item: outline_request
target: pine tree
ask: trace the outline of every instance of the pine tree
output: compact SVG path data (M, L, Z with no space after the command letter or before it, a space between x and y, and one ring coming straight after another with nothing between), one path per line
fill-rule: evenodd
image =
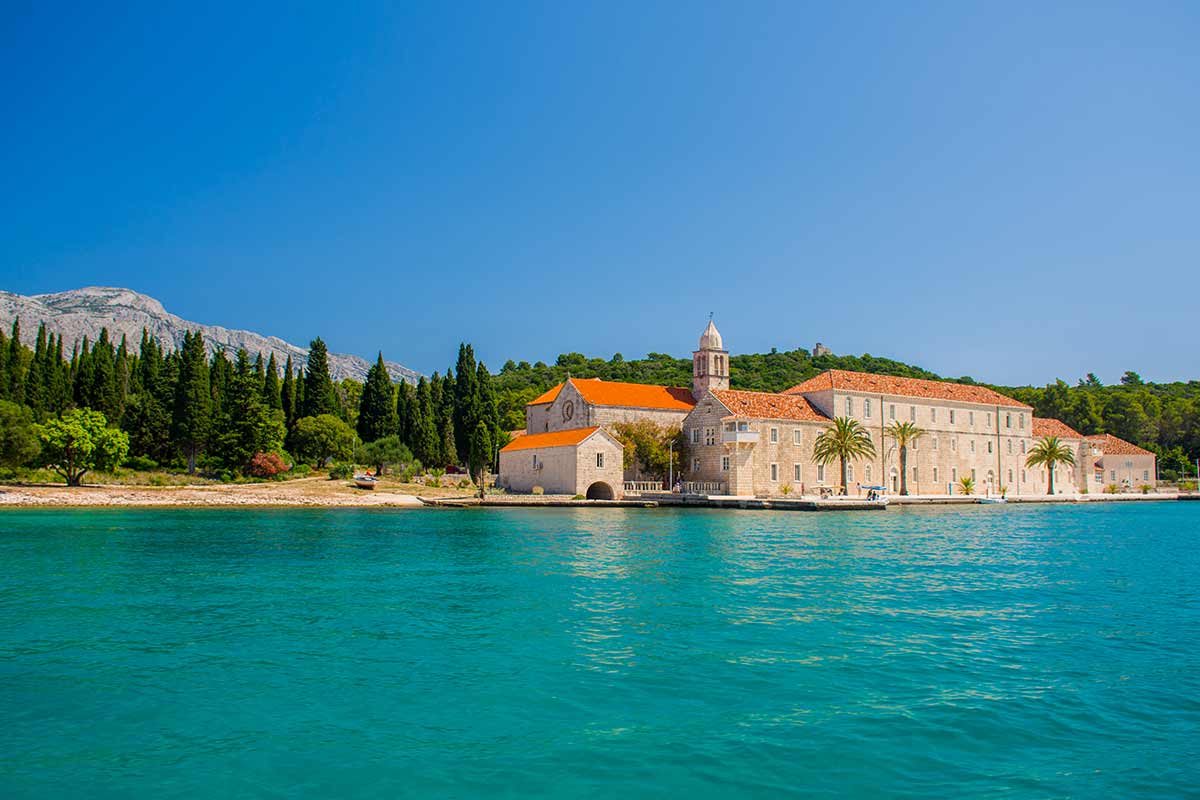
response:
M417 412L414 388L411 384L403 381L396 386L396 399L397 433L402 442L412 450L415 446L415 436Z
M108 420L120 419L120 406L115 352L110 341L107 328L102 328L100 336L92 349L92 369L90 390L87 395L88 399L87 406L104 414Z
M48 378L48 371L53 368L50 359L54 354L47 341L45 323L39 325L34 354L26 379L25 394L26 405L32 410L35 419L40 420L45 416L47 401L47 395L46 386Z
M492 441L486 423L480 420L476 425L472 433L469 449L468 467L472 477L480 488L480 497L484 494L485 471L492 458Z
M7 399L10 382L10 378L8 364L8 340L3 330L0 330L0 399Z
M362 392L357 419L357 432L363 442L368 443L397 433L394 388L380 352L376 363L369 369Z
M221 419L220 431L216 437L216 457L229 469L243 473L256 453L276 450L282 443L284 427L281 413L268 408L263 399L258 369L251 366L247 352L239 348L228 380Z
M199 332L185 335L181 356L179 373L173 412L173 436L187 456L189 473L194 473L197 454L207 442L211 422L212 400L208 366L202 336Z
M491 375L483 362L479 362L477 369L477 394L478 400L476 404L477 421L484 423L487 428L490 441L494 443L500 441L501 431L499 414Z
M263 382L263 398L268 407L278 411L283 411L283 405L281 400L278 370L274 353L272 350L266 366Z
M328 352L325 344L319 336L311 342L305 376L303 416L317 416L321 414L337 414L339 409L336 395L329 372L328 363Z

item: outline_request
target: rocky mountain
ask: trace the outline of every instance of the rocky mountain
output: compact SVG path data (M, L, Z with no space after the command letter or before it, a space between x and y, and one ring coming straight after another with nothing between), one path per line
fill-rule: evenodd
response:
M281 369L290 355L295 365L302 366L307 363L307 349L272 336L191 322L168 312L158 300L128 289L105 287L88 287L58 293L26 296L0 291L0 323L7 333L14 319L20 318L22 340L32 348L39 324L45 323L48 331L64 336L64 349L68 351L85 336L95 342L102 328L107 328L112 339L118 342L124 334L135 349L145 328L165 349L179 349L186 331L201 331L210 352L220 350L232 357L239 348L245 348L253 356L261 352L265 361L273 352ZM331 353L329 357L330 372L335 381L344 378L364 379L371 364L357 356ZM420 374L396 362L385 362L393 380L417 381Z

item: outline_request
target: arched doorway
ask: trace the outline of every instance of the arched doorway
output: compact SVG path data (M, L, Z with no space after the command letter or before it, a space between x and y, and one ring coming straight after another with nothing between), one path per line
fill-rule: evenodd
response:
M588 487L585 497L589 500L611 500L615 499L614 491L610 485L604 482L595 482Z
M899 489L899 478L897 468L892 468L890 476L892 493L898 493Z
M993 471L989 470L987 474L986 483L986 490L988 495L991 495L995 490L995 479Z

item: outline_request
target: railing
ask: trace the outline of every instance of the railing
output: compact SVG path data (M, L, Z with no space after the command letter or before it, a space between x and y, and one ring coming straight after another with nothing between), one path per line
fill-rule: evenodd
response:
M759 433L755 431L745 431L740 430L736 431L722 431L722 442L740 444L744 443L753 444L759 442Z
M725 485L719 482L696 482L688 481L683 483L683 492L687 494L715 494L719 495L725 493L724 489Z
M624 481L624 492L629 493L658 492L665 491L664 484L662 481Z

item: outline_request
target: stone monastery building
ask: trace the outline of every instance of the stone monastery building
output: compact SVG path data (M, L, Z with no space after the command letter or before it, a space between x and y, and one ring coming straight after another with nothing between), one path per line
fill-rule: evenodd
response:
M972 477L979 493L1047 494L1048 470L1025 466L1027 453L1041 437L1056 436L1074 452L1076 464L1056 466L1055 493L1098 492L1110 484L1131 488L1155 483L1154 454L1109 435L1085 437L1058 420L1035 418L1031 407L985 387L831 369L778 394L731 390L729 356L719 332L710 319L694 353L692 389L571 378L526 404L526 430L501 451L499 483L510 491L577 495L595 499L620 498L628 478L622 467L622 445L610 431L620 421L645 420L684 430L688 460L683 466L684 491L715 495L758 497L811 494L823 487L840 488L839 464L818 465L812 457L815 440L838 416L856 419L868 431L875 446L876 457L851 463L847 490L854 495L864 486L881 485L894 493L900 489L898 449L884 431L895 421L913 422L925 432L907 451L909 494L943 495L957 492L959 478Z

